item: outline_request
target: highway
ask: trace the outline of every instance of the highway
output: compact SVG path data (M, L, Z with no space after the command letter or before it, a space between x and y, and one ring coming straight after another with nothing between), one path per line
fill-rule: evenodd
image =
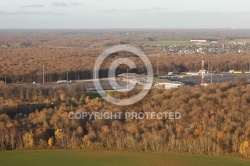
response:
M212 81L211 79L211 75L206 75L205 79L207 84L214 83L232 82L233 81L237 78L246 78L247 82L250 83L250 74L230 74L226 73L224 74L212 74ZM172 81L179 81L184 83L187 85L200 85L201 81L201 76L168 76L167 80L168 79ZM34 87L46 86L61 85L67 85L67 82L58 83L56 82L50 82L48 83L36 83L16 84L9 84L17 87L25 86ZM87 86L85 87L94 87L93 82L93 81L97 81L97 79L90 79L86 80L72 80L68 81L68 85L71 85L79 83L83 83ZM102 78L100 79L101 85L108 86L106 87L110 86L108 82L110 80L115 80L115 78ZM128 83L125 81L117 81L119 85L124 86Z
M237 78L246 78L249 84L250 82L250 74L231 74L225 73L227 74L212 74L212 78L211 80L211 75L206 75L205 80L207 84L214 83L232 82L233 81ZM180 81L186 84L187 85L200 85L201 81L201 76L184 76L183 78L177 77L169 78L170 80L175 81Z
M127 83L128 82L117 80L117 78L99 78L101 79L97 79L79 80L69 80L68 83L69 87L70 85L79 84L84 84L84 85L86 89L90 88L90 89L95 87L94 84L94 82L99 80L101 85L104 88L102 89L106 89L110 90L115 89L109 84L109 80L114 80L116 79L118 85L125 87L126 87ZM46 87L56 85L62 85L66 87L67 85L67 81L61 81L57 82L39 83L33 83L15 84L7 84L12 86L19 87L26 86L35 88L38 87ZM131 88L129 85L129 89ZM119 89L121 89L120 87ZM124 89L123 87L122 89Z
M15 87L26 86L33 86L31 87L40 86L46 86L57 85L61 85L65 84L66 86L67 82L48 82L46 83L31 83L15 84L8 84L10 85L17 86ZM96 81L99 79L88 79L89 80L69 80L68 83L70 85L78 83L86 83ZM102 82L103 81L107 81L115 78L100 78L99 80Z

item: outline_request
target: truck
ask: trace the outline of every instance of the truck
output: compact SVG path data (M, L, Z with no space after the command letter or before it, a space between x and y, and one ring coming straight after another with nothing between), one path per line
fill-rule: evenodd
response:
M242 74L242 71L235 71L234 74Z
M68 81L66 80L58 80L57 83L66 83Z

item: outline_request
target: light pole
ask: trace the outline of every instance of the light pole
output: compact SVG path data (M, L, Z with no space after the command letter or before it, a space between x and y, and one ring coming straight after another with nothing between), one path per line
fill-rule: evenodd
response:
M159 62L157 58L157 79L159 76Z
M94 81L96 78L96 70L94 65L94 70L93 77Z
M67 88L68 86L68 71L67 73Z
M211 85L213 82L213 76L212 65L211 67L211 73L210 71L211 77Z
M127 91L128 89L128 80L129 82L128 77L128 68L127 71Z
M250 71L250 60L249 62L249 73Z
M208 71L207 69L208 73L210 70L209 71L210 67L210 58L208 54L207 53L208 63Z
M45 67L43 63L43 85L45 82L45 75L44 73Z

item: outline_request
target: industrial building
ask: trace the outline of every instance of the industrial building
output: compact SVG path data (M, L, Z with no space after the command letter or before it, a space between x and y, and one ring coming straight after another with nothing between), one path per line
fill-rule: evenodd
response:
M165 89L178 88L185 85L183 82L177 81L173 81L166 79L161 79L157 78L155 79L154 80L154 85L157 86L164 86Z
M147 80L147 75L141 75L134 73L124 73L117 76L123 81L127 81L136 84L140 85L144 85L148 83ZM166 89L175 88L177 88L181 86L184 86L185 84L179 81L172 81L168 79L164 78L154 78L153 86L162 86Z

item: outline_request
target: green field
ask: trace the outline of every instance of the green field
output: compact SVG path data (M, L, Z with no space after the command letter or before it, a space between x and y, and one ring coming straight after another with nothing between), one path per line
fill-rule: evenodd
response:
M169 46L175 46L173 45L178 46L190 46L194 45L194 43L187 41L137 41L139 42L135 42L141 45L154 45Z
M0 165L3 166L76 166L80 165L93 166L151 166L214 166L250 166L250 160L237 158L223 157L196 156L192 155L181 155L166 153L150 153L128 152L105 151L81 150L44 150L40 151L0 151Z

